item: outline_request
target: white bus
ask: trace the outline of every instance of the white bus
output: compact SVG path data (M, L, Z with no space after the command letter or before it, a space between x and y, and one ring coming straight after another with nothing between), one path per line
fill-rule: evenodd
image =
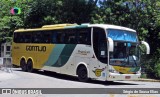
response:
M22 70L31 72L35 69L39 69L56 72L58 73L70 75L78 77L80 81L86 81L90 78L96 80L108 81L125 80L135 80L141 77L140 56L140 50L138 46L145 45L146 49L146 54L150 54L150 48L147 42L139 41L137 34L135 30L124 27L112 25L104 24L84 24L80 25L74 24L58 24L56 25L46 25L41 28L29 29L21 29L14 31L14 35L12 51L13 64L21 67Z

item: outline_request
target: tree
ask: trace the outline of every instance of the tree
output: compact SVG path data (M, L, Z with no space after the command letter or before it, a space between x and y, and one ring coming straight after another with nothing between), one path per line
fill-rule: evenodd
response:
M1 10L0 19L0 43L8 41L12 41L10 40L12 39L7 37L12 37L13 31L18 28L23 27L23 14L17 15L16 16L11 14L10 12L11 8L15 7L13 6L22 7L22 10L24 5L21 3L21 0L16 0L18 1L14 2L10 0L1 0L1 1L0 8L1 6L0 12Z
M72 23L79 23L77 24L85 23L89 23L91 19L90 20L91 14L94 10L94 9L96 6L97 1L91 0L86 1L88 0L61 0L63 1L62 4L63 6L61 8L61 17L60 17L63 22Z
M54 23L52 24L57 23L59 23L56 21L58 21L56 17L57 17L57 13L59 13L59 7L57 7L61 5L61 1L60 3L59 0L44 0L38 1L40 0L34 0L32 4L29 6L32 7L28 9L30 10L28 11L25 19L25 23L26 27L40 27L46 23L47 24Z
M148 61L144 61L146 62L143 64L146 69L147 73L150 75L158 78L159 75L157 73L158 71L156 70L159 70L154 68L158 66L155 64L159 64L160 56L160 42L159 44L160 38L160 1L152 0L101 0L99 3L99 8L98 6L92 15L92 23L105 23L110 24L119 25L131 28L137 30L138 34L140 40L146 40L149 44L151 48L151 52L150 56L146 56L146 57Z
M96 6L97 0L96 1L92 0L41 0L41 2L38 0L36 0L32 3L31 8L32 8L28 13L27 17L26 18L26 25L28 24L29 27L42 27L40 26L49 24L66 23L78 23L78 24L82 23L86 23L90 22L91 19L90 19L92 11L93 11L95 6Z
M149 75L155 74L153 76L159 78L159 71L155 68L159 68L159 64L160 56L160 42L159 44L160 38L160 1L156 0L13 0L17 2L11 2L11 0L1 0L0 7L1 7L0 12L1 10L0 19L0 42L5 42L8 38L5 37L11 37L13 33L14 30L20 28L31 28L40 27L44 25L63 23L79 23L77 24L86 23L101 23L119 25L131 28L137 30L140 41L142 40L146 40L149 44L151 48L151 52L150 56L144 56L148 59L146 60L143 66L146 68L147 73L151 73ZM9 11L13 6L20 7L22 11L23 12L19 15L11 15Z

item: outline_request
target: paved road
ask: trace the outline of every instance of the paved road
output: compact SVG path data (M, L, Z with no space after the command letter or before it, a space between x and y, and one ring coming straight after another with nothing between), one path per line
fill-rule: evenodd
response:
M20 69L14 69L12 73L8 73L1 71L0 72L0 88L160 88L160 82L149 82L131 81L118 81L112 82L94 81L90 81L86 83L82 82L79 82L77 78L72 77L64 75L57 74L55 73L39 71L35 73L22 72ZM160 97L160 92L159 95L155 94L148 94L150 95L143 94L145 95L139 94L126 94L128 95L120 94L40 94L26 95L28 94L22 95L15 95L17 94L12 95L6 94L0 95L0 97L41 97L55 97L53 96L60 97Z

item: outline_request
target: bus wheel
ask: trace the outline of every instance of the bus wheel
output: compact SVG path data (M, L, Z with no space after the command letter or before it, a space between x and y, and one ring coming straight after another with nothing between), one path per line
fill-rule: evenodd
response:
M27 71L27 68L26 63L24 59L23 58L20 62L20 66L22 69L22 71Z
M77 72L79 81L85 82L88 81L88 75L87 70L85 66L81 66L79 67Z
M27 70L28 72L32 72L33 70L33 64L31 60L28 60L27 63Z

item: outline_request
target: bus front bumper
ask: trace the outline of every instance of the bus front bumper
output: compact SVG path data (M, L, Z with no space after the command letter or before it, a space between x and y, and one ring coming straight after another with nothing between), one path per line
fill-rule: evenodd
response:
M136 80L140 79L141 74L121 74L113 73L109 73L108 78L107 76L107 81L112 81L125 80Z

